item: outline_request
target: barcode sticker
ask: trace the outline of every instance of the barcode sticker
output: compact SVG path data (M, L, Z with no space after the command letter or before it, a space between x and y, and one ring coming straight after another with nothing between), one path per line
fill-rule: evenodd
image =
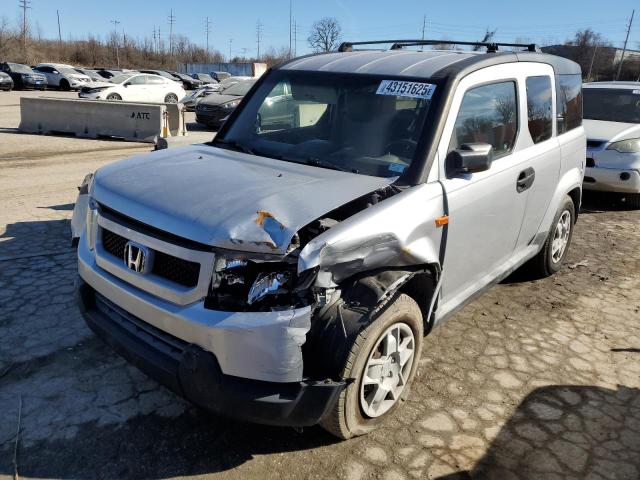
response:
M376 94L381 95L385 95L405 97L425 99L427 100L431 99L435 91L436 85L426 83L405 81L389 80L382 80L378 88Z

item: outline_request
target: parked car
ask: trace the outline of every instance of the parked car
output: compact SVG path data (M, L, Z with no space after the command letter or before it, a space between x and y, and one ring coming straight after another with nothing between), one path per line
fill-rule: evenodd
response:
M210 72L210 74L213 78L219 82L221 82L226 79L232 76L230 73L226 72L217 71L215 72Z
M13 81L15 89L19 90L32 89L45 90L47 86L47 80L44 75L35 72L27 65L6 62L4 63L0 63L0 71L1 71L9 75Z
M364 434L379 427L405 400L420 361L423 336L471 300L524 264L542 276L559 271L567 254L580 203L586 145L581 113L581 70L575 62L536 51L498 52L493 44L490 53L405 50L417 41L396 42L393 49L352 52L352 44L342 44L340 51L295 59L267 71L209 144L153 152L101 167L87 183L88 201L87 221L78 246L78 296L80 309L88 325L111 346L150 375L197 404L220 414L275 425L307 426L319 423L341 439ZM274 98L288 94L287 115L270 109Z
M217 85L207 84L206 85L195 90L189 93L182 99L180 101L185 107L187 111L195 111L195 108L198 102L209 95L217 93Z
M168 72L173 76L175 80L177 80L182 83L185 90L193 90L202 87L203 82L190 76L186 74L175 72Z
M140 70L140 73L144 73L158 75L170 80L179 83L183 83L180 79L175 77L175 76L168 72L163 70Z
M10 75L4 72L0 71L0 90L9 91L13 90L14 83Z
M163 103L176 103L185 96L185 90L177 83L157 75L124 73L113 77L107 82L95 82L80 89L78 96L84 99L140 102Z
M77 67L75 67L74 70L79 73L85 75L89 77L91 81L95 82L98 81L104 81L104 77L103 77L95 70Z
M199 80L203 82L203 84L217 84L218 82L217 80L212 77L208 74L204 73L196 73L191 75L194 78Z
M587 150L586 169L583 188L587 190L610 192L621 195L629 206L640 210L640 82L595 82L584 84L584 126L587 136Z
M39 64L33 69L37 72L41 73L47 78L48 86L55 87L65 91L72 90L77 90L84 85L91 82L91 78L86 75L78 73L72 66L61 64Z
M196 113L196 122L214 128L219 128L238 105L254 84L256 80L244 80L233 85L219 93L214 95L209 95L197 102L195 109Z

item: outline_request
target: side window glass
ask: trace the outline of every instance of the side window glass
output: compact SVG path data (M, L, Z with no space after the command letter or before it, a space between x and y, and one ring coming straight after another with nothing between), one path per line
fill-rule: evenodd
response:
M557 125L558 135L578 127L582 124L583 109L582 100L582 81L580 75L556 75L557 115Z
M146 75L136 75L138 76L131 77L128 81L129 84L139 86L137 85L142 85L146 84L145 79Z
M534 143L538 143L551 138L552 132L552 97L551 78L548 76L536 76L526 78L528 128Z
M493 146L494 159L510 153L514 146L518 129L516 84L512 81L485 85L468 90L464 95L455 124L448 151L454 150L466 143L487 143Z

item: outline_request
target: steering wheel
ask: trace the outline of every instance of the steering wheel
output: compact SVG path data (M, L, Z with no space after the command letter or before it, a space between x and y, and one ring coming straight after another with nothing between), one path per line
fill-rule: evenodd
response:
M413 153L417 147L417 142L413 140L409 139L398 139L400 140L395 140L389 143L385 146L385 151L392 153L400 157L409 158L413 156Z

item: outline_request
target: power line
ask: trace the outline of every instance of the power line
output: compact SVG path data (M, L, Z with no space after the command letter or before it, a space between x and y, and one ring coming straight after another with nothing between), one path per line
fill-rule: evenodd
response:
M172 56L173 52L173 26L176 22L176 18L173 14L173 10L171 8L170 13L170 14L168 18L169 26L170 26L169 41L170 46L169 51Z
M616 76L615 80L618 80L621 72L625 54L626 52L628 40L633 21L634 16L635 12L635 8L633 11L632 9L632 14L628 24L626 35L624 43L623 49Z
M23 24L22 33L23 47L23 51L26 52L27 29L27 9L31 8L31 0L19 0L19 5L21 9L22 7L23 13Z
M260 46L261 42L262 32L263 25L259 19L256 25L256 29L257 49L257 60L260 60Z

